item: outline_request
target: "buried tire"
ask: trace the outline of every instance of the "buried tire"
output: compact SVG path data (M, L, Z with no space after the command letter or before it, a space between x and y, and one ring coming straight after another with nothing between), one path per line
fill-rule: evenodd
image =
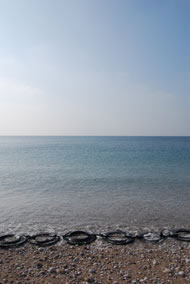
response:
M27 237L25 236L19 236L12 234L6 234L2 236L0 236L0 247L3 248L10 248L17 247L24 244L27 240Z
M171 238L175 238L177 235L175 231L174 230L164 229L163 229L160 234L160 235L162 238L166 238L170 237Z
M68 243L72 245L77 245L88 244L94 242L96 240L96 236L97 235L93 234L83 231L72 231L74 232L70 232L64 235L63 234L63 239Z
M148 242L152 242L154 243L159 242L164 239L163 238L161 235L161 234L150 232L148 233L146 233L142 234L144 241Z
M30 242L35 245L40 246L49 246L55 244L60 240L60 236L56 235L57 234L45 233L39 233L41 234L37 234L29 237Z
M178 240L183 241L190 242L190 229L178 229L174 231L175 235L175 238Z
M126 245L130 243L134 242L135 238L134 238L130 235L122 231L117 231L113 232L109 232L103 235L102 236L105 241L112 244L119 245Z

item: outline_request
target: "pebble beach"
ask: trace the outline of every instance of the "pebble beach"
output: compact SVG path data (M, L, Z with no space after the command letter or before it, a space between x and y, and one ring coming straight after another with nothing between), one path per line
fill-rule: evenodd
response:
M176 240L169 239L160 244L147 243L138 241L133 244L123 246L117 245L112 245L99 240L89 245L75 246L67 244L63 241L53 246L47 247L39 247L28 243L21 247L9 249L0 249L0 283L13 283L18 284L29 283L33 284L42 283L68 283L81 283L86 284L90 283L103 284L109 283L113 284L130 283L153 283L157 284L172 283L190 283L190 246L188 242L180 242Z

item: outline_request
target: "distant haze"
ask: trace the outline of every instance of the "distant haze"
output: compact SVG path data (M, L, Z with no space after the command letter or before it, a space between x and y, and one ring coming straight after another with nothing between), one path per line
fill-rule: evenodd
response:
M190 0L185 0L75 0L30 0L0 0L0 135L173 135L190 135Z

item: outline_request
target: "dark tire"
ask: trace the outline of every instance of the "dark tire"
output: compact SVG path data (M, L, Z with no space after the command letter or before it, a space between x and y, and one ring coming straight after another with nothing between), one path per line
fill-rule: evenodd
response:
M88 244L94 242L96 240L96 236L97 235L93 234L83 231L72 231L74 232L70 232L64 235L63 234L63 239L67 241L66 242L72 245L77 245Z
M151 232L147 233L144 233L143 236L144 241L149 242L161 242L159 241L163 240L162 236L159 234Z
M168 238L169 237L174 238L178 235L175 233L175 231L167 229L163 229L160 234L161 237L164 238Z
M177 236L175 236L177 240L183 241L190 242L190 229L185 229L181 228L183 229L178 229L174 231L176 235Z
M119 245L126 245L130 243L134 242L135 238L125 232L121 231L116 231L114 232L109 232L105 234L102 236L105 241L112 244Z
M60 240L60 236L56 235L57 234L45 233L39 233L41 234L37 234L33 236L29 237L30 242L35 245L40 246L49 246L55 244Z
M27 241L27 237L25 236L16 236L13 234L5 234L7 235L0 236L0 247L3 248L10 248L17 247L22 245Z

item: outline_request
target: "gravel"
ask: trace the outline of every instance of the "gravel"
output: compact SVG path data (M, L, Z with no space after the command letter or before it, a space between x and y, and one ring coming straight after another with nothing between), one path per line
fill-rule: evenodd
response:
M157 245L146 243L142 244L140 241L135 244L124 246L114 246L103 243L80 246L60 245L58 244L54 246L41 249L27 243L24 248L19 248L4 250L0 250L0 283L27 283L35 284L50 283L52 284L57 283L73 284L78 283L89 284L87 283L104 284L117 284L129 283L136 284L143 283L164 284L162 283L181 284L190 283L190 246L173 240L161 245Z

